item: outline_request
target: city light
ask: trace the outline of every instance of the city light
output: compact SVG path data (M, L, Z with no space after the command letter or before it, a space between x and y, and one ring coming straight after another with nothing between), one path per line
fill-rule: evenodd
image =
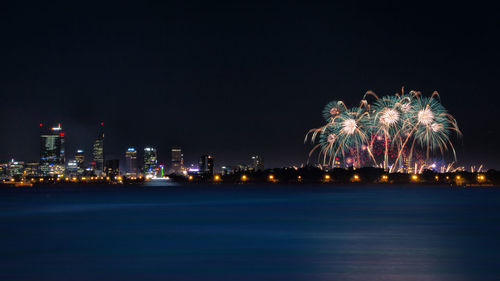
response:
M414 175L411 176L412 181L417 181L418 180L418 176L414 174Z
M214 178L215 181L220 181L220 176L219 175L215 175Z
M268 176L268 180L272 182L274 181L274 174L273 176L272 174Z
M331 178L329 174L326 174L324 177L324 181L326 182L330 181L330 177Z
M247 181L248 179L246 175L242 175L241 178L242 181Z

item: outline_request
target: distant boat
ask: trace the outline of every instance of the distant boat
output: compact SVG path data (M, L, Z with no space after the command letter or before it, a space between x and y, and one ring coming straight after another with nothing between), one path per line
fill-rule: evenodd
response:
M146 181L145 180L145 185L148 186L173 186L178 184L172 182L170 178L167 177L163 178L157 177L153 177Z

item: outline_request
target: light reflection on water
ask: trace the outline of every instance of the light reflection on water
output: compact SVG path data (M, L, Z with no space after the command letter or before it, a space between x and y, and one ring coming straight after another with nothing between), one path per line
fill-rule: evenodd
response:
M443 187L372 187L242 186L230 187L188 186L165 187L139 187L39 188L23 190L3 189L0 193L0 240L2 244L0 260L0 280L264 280L500 280L499 252L500 189L454 189Z

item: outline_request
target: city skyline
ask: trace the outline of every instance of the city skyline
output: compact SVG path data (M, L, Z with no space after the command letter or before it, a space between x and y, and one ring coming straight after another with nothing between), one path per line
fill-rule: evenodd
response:
M494 35L498 25L495 9L434 4L430 7L414 3L366 3L307 5L271 2L266 4L244 3L187 4L180 2L162 4L154 8L142 4L104 5L99 8L33 4L29 5L10 4L0 19L4 43L0 48L2 81L0 94L2 103L0 129L7 136L0 140L0 160L6 161L12 157L34 161L38 156L37 123L65 125L67 137L85 145L67 144L70 151L80 148L90 152L99 122L106 123L111 154L121 155L129 146L140 147L151 145L165 152L176 146L183 146L186 162L196 163L200 155L207 153L230 164L254 154L263 155L268 165L278 167L306 163L311 146L302 142L309 128L321 122L321 109L329 100L341 100L354 105L366 91L371 90L378 95L392 95L403 87L429 93L436 91L447 97L443 104L455 117L464 136L457 145L458 164L467 166L484 164L488 168L500 169L500 154L496 142L500 138L495 109L500 97L495 95L499 39ZM168 153L161 153L159 162L168 162ZM456 22L457 17L469 19Z
M92 149L88 152L80 148L73 151L66 149L67 144L72 142L66 141L66 133L60 122L54 126L48 126L42 123L39 124L39 158L35 160L26 160L13 157L6 161L0 162L0 177L29 176L42 177L107 177L116 178L121 175L128 178L145 177L164 177L171 174L185 176L189 173L199 174L210 177L222 171L224 166L231 167L231 171L252 169L256 171L263 170L264 164L261 156L253 156L241 161L236 165L221 164L218 169L214 164L214 156L205 154L201 156L198 162L184 166L184 155L181 147L171 147L171 158L163 162L158 161L158 150L154 147L148 145L140 149L141 153L133 147L128 147L124 153L118 156L108 153L107 149L113 148L106 143L104 122L100 122L97 131L97 136L91 145ZM82 147L81 143L78 147Z

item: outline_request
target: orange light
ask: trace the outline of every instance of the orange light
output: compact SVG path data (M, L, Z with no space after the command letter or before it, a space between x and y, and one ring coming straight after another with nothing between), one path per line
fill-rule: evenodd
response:
M214 179L215 181L219 181L220 180L220 176L219 175L215 175Z
M272 174L268 176L269 181L273 181L274 180L274 176Z
M418 179L418 176L416 175L412 175L411 179L415 181L419 180Z
M246 181L248 179L246 175L242 175L241 178L242 181Z
M331 177L329 176L331 175L327 174L324 176L324 180L327 181L329 181Z
M189 180L193 180L193 176L191 174L188 178Z

